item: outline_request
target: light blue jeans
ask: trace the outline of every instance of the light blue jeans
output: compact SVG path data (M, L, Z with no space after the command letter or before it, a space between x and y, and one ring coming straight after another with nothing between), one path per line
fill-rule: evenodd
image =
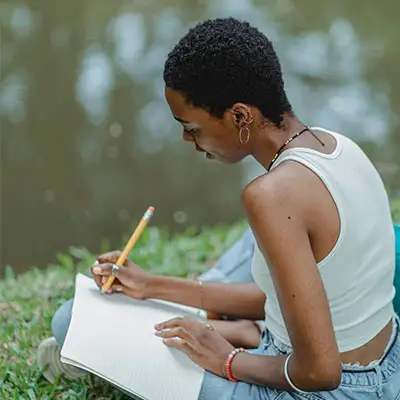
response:
M393 320L393 334L387 350L380 360L373 367L351 366L342 366L342 382L337 390L326 392L317 392L302 394L279 390L275 390L264 387L241 382L234 383L206 371L199 399L200 400L308 400L400 400L400 337L399 320L397 316ZM260 345L257 350L250 352L261 355L276 356L289 353L291 349L272 336L268 330L264 330Z
M277 390L241 382L234 383L208 372L205 373L199 400L301 400L305 399L310 400L400 400L400 336L399 321L397 317L393 320L393 333L391 342L381 361L372 367L343 366L342 382L339 388L333 391L301 394ZM250 265L254 249L254 239L251 231L246 231L242 238L237 242L224 254L213 268L199 278L205 281L236 282L246 282L253 281ZM72 299L62 305L55 314L52 321L53 334L61 348L67 332L71 317ZM257 354L270 355L274 356L288 353L290 349L271 335L267 329L262 332L262 339L259 347L251 352Z

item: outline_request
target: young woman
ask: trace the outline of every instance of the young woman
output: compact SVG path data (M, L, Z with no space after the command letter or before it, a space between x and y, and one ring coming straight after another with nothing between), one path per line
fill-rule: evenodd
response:
M395 260L394 235L388 200L381 178L363 151L347 137L321 128L309 128L296 116L286 95L279 61L270 41L255 28L246 23L230 18L204 21L189 31L169 54L164 69L165 95L173 116L182 126L184 139L210 159L233 164L250 155L265 167L266 173L250 183L242 193L243 205L256 240L252 271L256 283L233 284L201 283L195 281L151 275L129 261L122 267L115 266L117 253L103 254L92 270L98 286L112 273L117 277L113 289L135 298L157 298L203 308L211 312L255 320L265 317L265 327L257 350L235 349L231 342L240 343L240 337L231 341L218 323L203 324L184 317L161 322L155 327L166 345L180 349L207 371L199 398L203 400L290 399L400 399L400 337L399 322L393 309Z

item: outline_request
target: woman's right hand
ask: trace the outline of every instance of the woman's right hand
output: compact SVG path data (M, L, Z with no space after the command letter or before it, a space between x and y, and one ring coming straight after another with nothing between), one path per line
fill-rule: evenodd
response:
M115 274L115 279L111 288L107 290L107 293L121 292L135 299L142 299L146 298L146 290L153 275L143 270L131 261L127 259L123 266L120 266L118 271ZM96 263L91 267L91 269L94 279L100 289L112 274L112 267L117 261L122 252L118 251L113 251L99 256Z

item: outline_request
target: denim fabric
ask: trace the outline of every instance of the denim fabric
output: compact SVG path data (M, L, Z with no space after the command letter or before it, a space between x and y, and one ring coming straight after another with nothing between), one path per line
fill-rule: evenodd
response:
M343 366L342 382L339 388L333 391L301 394L271 389L242 382L234 383L208 372L205 373L199 400L290 400L393 400L400 400L400 333L398 317L394 322L394 329L393 340L386 353L375 367L349 366ZM52 324L53 333L60 347L64 341L71 317L72 305L72 298L60 307L54 316ZM250 352L256 354L275 356L289 353L291 349L272 336L268 330L264 330L259 348Z
M352 366L343 366L342 382L338 389L327 392L319 392L303 394L279 390L275 390L264 387L241 382L234 383L206 371L199 399L200 400L316 400L400 400L400 333L398 316L393 321L394 332L392 342L379 363L375 367ZM289 347L282 343L265 330L259 348L252 352L256 354L275 356L286 354L291 351Z
M254 281L251 271L251 264L254 252L255 240L251 229L247 229L241 238L223 254L214 267L199 277L199 280L229 283L248 282L254 282Z
M62 348L64 343L71 320L73 303L73 299L70 299L60 306L53 316L51 324L51 328L54 336L59 347Z

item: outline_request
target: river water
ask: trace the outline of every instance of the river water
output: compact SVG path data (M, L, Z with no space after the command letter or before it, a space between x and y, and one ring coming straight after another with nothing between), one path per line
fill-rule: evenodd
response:
M235 166L223 166L207 161L188 144L182 143L180 127L171 117L163 97L162 67L167 53L177 41L196 21L211 17L232 16L248 20L272 38L282 62L288 93L297 114L307 124L339 131L353 138L365 149L379 169L392 196L399 196L400 184L400 79L398 71L400 56L398 48L400 3L390 0L378 3L369 0L361 2L337 0L295 2L291 0L267 1L225 0L169 1L99 0L31 1L0 2L1 36L1 265L11 264L17 271L54 261L56 252L66 252L70 245L83 245L97 252L102 239L108 238L112 246L120 246L122 235L130 232L147 206L151 204L157 208L153 223L177 231L192 225L198 226L232 222L243 217L240 202L240 191L249 179L263 171L250 160Z

